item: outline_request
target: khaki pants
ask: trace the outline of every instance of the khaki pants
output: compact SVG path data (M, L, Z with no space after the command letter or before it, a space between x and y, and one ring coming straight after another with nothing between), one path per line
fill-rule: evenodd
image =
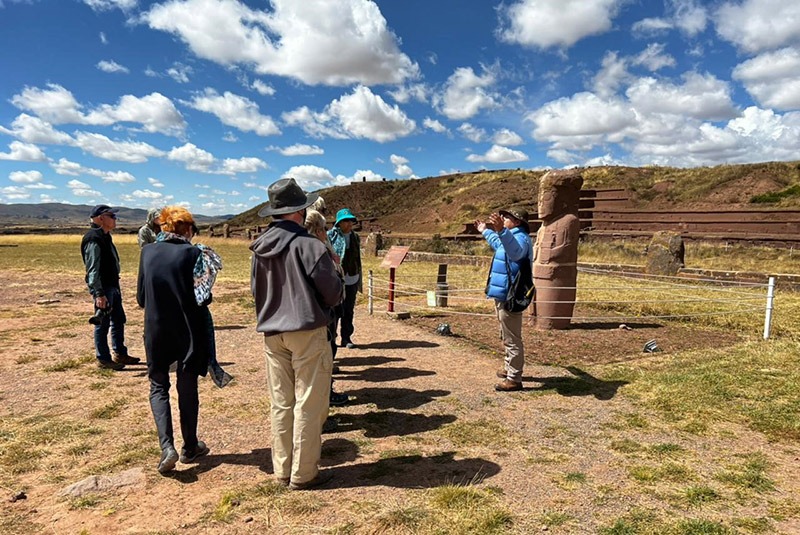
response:
M279 478L290 478L293 483L304 483L316 477L321 453L321 437L322 427L328 415L332 365L332 356L327 334L327 325L313 330L290 332L265 337L267 373L271 403L272 457L275 476Z
M507 374L507 378L516 382L521 382L524 363L524 350L522 336L522 312L511 312L504 310L502 301L495 301L496 314L501 327L501 336L505 350L505 367Z

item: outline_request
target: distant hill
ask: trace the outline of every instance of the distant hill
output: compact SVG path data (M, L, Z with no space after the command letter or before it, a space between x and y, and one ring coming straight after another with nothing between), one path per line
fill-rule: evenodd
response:
M89 214L94 205L77 205L58 203L41 203L37 204L0 204L0 224L4 227L50 229L63 229L80 228L88 226ZM121 207L118 213L119 220L118 225L121 230L138 229L146 220L147 210L141 209ZM193 214L198 225L216 224L231 218L233 216L208 216Z
M489 214L503 207L518 205L526 207L532 213L536 212L539 179L545 171L498 170L456 174L421 179L362 182L320 190L328 209L327 218L332 221L338 208L348 207L361 218L374 218L377 227L398 232L437 233L446 234L459 232L464 223ZM759 207L800 208L800 162L769 162L765 163L694 168L599 166L584 169L584 189L625 188L635 206L652 209L706 209ZM263 203L232 218L228 223L233 227L263 225L268 221L256 215Z

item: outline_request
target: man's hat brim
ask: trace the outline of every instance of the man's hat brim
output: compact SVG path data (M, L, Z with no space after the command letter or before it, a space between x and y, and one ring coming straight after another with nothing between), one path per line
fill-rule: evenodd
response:
M267 217L277 215L282 215L296 212L308 207L318 199L319 195L318 193L308 193L306 197L306 202L300 205L294 206L285 206L274 209L269 201L258 211L258 217Z

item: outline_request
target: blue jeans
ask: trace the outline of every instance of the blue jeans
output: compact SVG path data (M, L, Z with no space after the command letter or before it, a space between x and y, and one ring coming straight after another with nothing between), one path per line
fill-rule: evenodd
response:
M110 308L110 314L104 317L100 324L94 326L94 343L96 351L96 358L100 360L111 361L111 355L108 343L108 333L110 328L111 333L112 347L114 352L121 355L127 355L127 349L124 342L124 326L126 322L126 317L122 302L121 292L119 288L108 287L103 289Z

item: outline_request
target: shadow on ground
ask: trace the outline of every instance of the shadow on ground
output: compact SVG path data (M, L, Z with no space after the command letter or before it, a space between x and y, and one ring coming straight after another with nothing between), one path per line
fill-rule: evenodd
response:
M322 488L352 488L378 485L399 488L430 488L445 485L465 485L482 481L499 473L502 468L496 463L480 458L455 459L456 452L444 452L436 455L426 456L421 454L399 455L369 463L328 468L333 474L333 479ZM343 455L351 456L358 451L354 443ZM346 449L344 441L336 444L337 448ZM336 460L326 466L336 466ZM325 442L323 450L327 447Z
M455 415L448 414L444 415L432 415L416 414L393 411L374 411L363 414L338 414L330 417L338 423L336 433L343 433L362 429L366 438L382 438L392 436L404 436L434 430L453 422L457 419Z
M525 390L537 391L554 390L561 396L586 396L591 395L600 400L610 400L615 396L619 388L629 383L625 381L603 381L576 367L568 366L563 368L570 372L573 376L533 377L523 377L523 381L540 382L541 386L526 388Z
M346 393L350 396L356 398L348 404L351 405L361 405L370 403L375 405L379 410L391 409L406 410L416 408L431 402L435 400L435 398L449 395L452 392L444 390L430 390L420 391L404 388L377 388L365 388L354 390L347 390Z

